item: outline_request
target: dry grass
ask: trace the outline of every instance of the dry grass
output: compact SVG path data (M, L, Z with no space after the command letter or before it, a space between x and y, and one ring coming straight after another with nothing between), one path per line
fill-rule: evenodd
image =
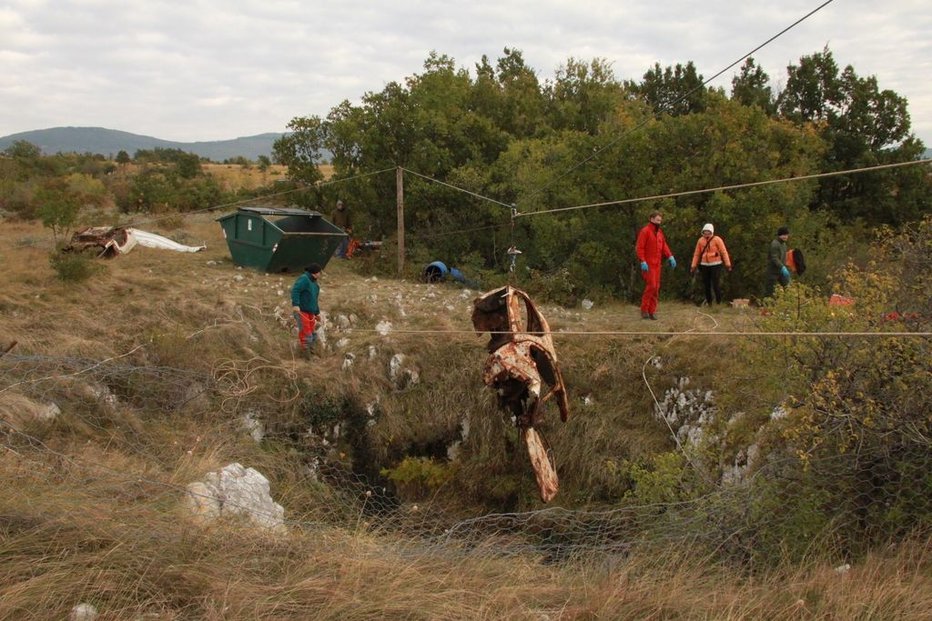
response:
M612 567L584 560L562 566L544 565L533 557L500 559L476 555L463 556L454 548L419 554L395 539L374 537L353 529L292 530L286 538L266 538L232 525L215 529L194 528L172 506L178 491L58 463L42 455L6 453L0 462L7 484L0 491L0 619L64 618L71 606L80 601L94 603L107 619L127 619L150 613L161 619L562 619L922 619L932 601L928 540L922 540L871 556L843 575L824 564L778 568L764 575L748 576L709 563L690 549L643 551ZM98 453L94 462L118 470L130 465ZM17 489L26 486L31 490L27 504Z
M381 416L373 431L373 455L387 455L455 432L464 413L472 413L475 436L489 439L471 450L486 451L485 472L513 467L498 450L503 426L495 422L492 400L477 379L485 340L472 333L468 311L472 296L455 287L360 277L351 262L332 262L323 273L321 303L328 316L328 350L311 361L294 358L286 308L293 275L268 275L234 268L214 216L190 216L176 229L152 231L208 245L204 253L185 254L141 248L106 263L104 270L82 285L58 281L48 264L49 237L37 223L4 223L0 237L5 282L0 303L0 346L16 340L12 354L47 359L48 368L25 376L21 365L0 367L0 478L0 619L62 619L77 602L92 602L106 619L295 619L923 619L932 607L930 540L923 538L871 555L842 575L821 558L801 566L778 566L756 576L715 564L689 547L636 548L610 565L600 556L552 565L532 553L499 558L492 538L481 551L438 545L374 526L353 499L312 480L299 447L306 437L258 446L244 434L238 418L249 408L263 413L272 432L285 437L302 427L301 395L340 398L351 394L356 409L377 401ZM669 376L696 344L684 338L660 345L648 338L624 341L607 335L576 337L557 334L556 342L574 398L570 424L553 423L551 440L565 464L568 487L606 485L584 459L660 450L657 429L645 422L651 405L639 375L646 359L658 354L670 360ZM181 510L184 486L233 460L257 468L272 480L273 496L286 507L290 534L272 539L235 524L196 528ZM661 304L661 322L642 322L634 306L610 303L589 310L542 308L556 331L738 329L754 325L753 309L717 309L708 314L684 305ZM133 376L113 408L96 398L94 364L108 358L152 373ZM393 354L403 353L421 370L422 383L403 390L394 389L385 374ZM28 421L49 402L60 403L63 412L53 421ZM337 317L356 315L351 331L337 329ZM389 320L397 330L381 337L374 326ZM729 355L720 342L705 343L718 356ZM346 352L357 355L351 371L342 370ZM216 387L206 396L190 390L210 384ZM582 395L593 394L596 406L582 406ZM9 423L30 436L10 432Z
M208 163L201 165L203 171L208 175L215 178L224 192L234 192L238 190L254 190L261 187L265 187L279 180L287 179L287 167L275 164L264 170L254 165L247 167L236 164L224 164Z
M207 163L202 165L202 170L217 180L223 190L229 192L234 192L238 190L254 190L261 187L265 187L279 180L285 180L287 176L287 167L279 164L274 164L262 171L256 164L246 167L236 164L227 164ZM325 180L330 178L333 173L333 167L328 164L319 166Z

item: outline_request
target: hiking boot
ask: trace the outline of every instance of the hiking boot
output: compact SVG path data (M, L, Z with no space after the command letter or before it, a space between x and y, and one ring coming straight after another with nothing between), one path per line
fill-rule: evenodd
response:
M651 320L657 320L657 317L653 314L649 314L648 318Z
M641 318L644 319L650 319L651 317L651 315L649 313L641 311Z

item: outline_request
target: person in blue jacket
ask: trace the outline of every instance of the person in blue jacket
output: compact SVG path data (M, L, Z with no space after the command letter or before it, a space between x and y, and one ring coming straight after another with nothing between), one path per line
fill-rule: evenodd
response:
M318 282L321 270L320 265L314 263L306 267L303 273L296 280L291 290L292 308L298 328L298 335L299 345L302 353L308 353L316 341L316 329L320 321L319 297L320 287Z

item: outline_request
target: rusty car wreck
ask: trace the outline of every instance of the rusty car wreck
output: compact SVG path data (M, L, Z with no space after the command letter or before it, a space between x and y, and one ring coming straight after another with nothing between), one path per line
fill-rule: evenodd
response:
M542 500L547 503L557 495L558 480L550 449L538 428L542 420L543 406L553 398L559 408L561 420L565 422L568 416L568 400L549 325L526 293L509 285L486 293L475 300L472 320L476 332L487 332L491 335L487 347L490 354L483 371L483 381L497 392L500 406L513 414L516 424L527 447Z

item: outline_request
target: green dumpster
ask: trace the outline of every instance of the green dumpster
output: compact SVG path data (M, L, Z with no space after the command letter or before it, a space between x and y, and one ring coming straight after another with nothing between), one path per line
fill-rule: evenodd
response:
M345 236L345 232L327 220L318 212L297 208L251 206L239 208L237 212L219 218L233 261L237 265L274 273L293 271L298 273L311 263L318 263L323 269Z

